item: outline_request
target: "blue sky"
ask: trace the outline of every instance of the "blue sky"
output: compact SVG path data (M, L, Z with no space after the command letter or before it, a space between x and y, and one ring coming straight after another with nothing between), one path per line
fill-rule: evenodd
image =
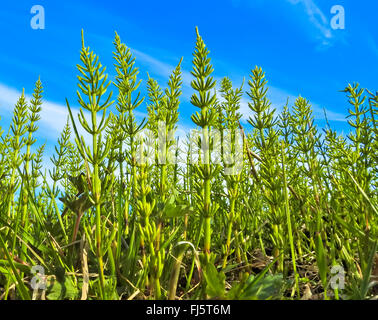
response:
M68 114L64 103L66 96L73 106L77 106L76 92L77 86L76 76L81 44L80 31L84 28L86 44L98 54L111 78L115 74L112 58L114 31L118 32L122 39L135 55L142 81L142 91L145 92L147 71L164 87L171 71L183 55L184 91L181 107L180 122L183 128L192 127L190 116L195 110L189 103L192 53L195 45L195 26L199 26L199 31L210 51L216 80L228 75L236 85L240 85L244 77L248 77L255 65L261 66L266 73L270 89L269 97L276 108L281 108L289 96L291 104L299 94L311 101L318 124L323 125L321 108L326 108L333 127L340 132L347 129L344 117L347 113L348 104L345 95L339 92L349 83L356 82L371 90L378 90L378 31L376 17L378 1L326 0L264 0L172 1L73 1L60 1L3 1L0 7L1 62L0 83L0 125L7 130L13 107L22 88L29 96L39 75L45 88L43 112L38 134L50 145L55 142ZM30 25L32 5L43 5L45 12L45 30L33 30ZM332 30L330 22L333 16L330 11L333 5L342 5L345 9L345 30ZM245 94L242 109L244 120L248 117L247 98ZM139 108L140 116L145 110L145 104ZM53 148L48 148L47 153L53 152Z

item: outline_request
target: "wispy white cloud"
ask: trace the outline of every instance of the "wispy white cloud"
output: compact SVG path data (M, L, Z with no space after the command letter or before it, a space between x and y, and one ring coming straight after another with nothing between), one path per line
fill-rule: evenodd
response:
M175 67L136 49L132 49L133 52L138 60L144 63L159 76L168 78ZM284 89L271 86L269 86L268 95L273 107L280 113L289 98L289 106L293 105L298 95L291 93ZM323 107L311 101L314 118L317 120L324 120L324 108L326 112L328 120L335 121L346 122L345 115ZM317 12L321 20L325 25L327 23L326 19L321 10L317 7L313 1L309 0L287 0L293 3L304 2L308 8L308 14L312 16L315 20ZM192 93L190 83L193 77L189 71L184 70L182 71L183 77L183 99L189 100ZM248 106L248 97L245 93L241 100L240 112L242 115L242 121L246 122L251 115L251 111ZM181 138L183 138L183 133L188 132L190 128L180 126L178 132L181 132ZM221 78L215 77L217 84L217 92L220 88ZM244 91L248 90L245 87Z
M267 95L271 103L272 108L276 109L277 113L281 113L288 100L288 106L291 107L299 95L295 95L285 90L273 86L269 86L268 90ZM316 120L324 120L324 109L327 115L328 120L335 121L346 122L345 115L331 110L327 108L324 108L318 104L319 103L312 102L309 98L313 111L313 115ZM250 101L249 97L245 95L241 101L241 105L240 112L242 115L242 121L246 122L252 114L252 113L248 106L248 102Z
M67 121L69 115L67 106L46 100L44 100L41 108L38 134L45 137L50 141L56 141L60 135ZM0 83L0 115L2 119L10 121L14 107L22 92L14 88L12 88ZM75 121L79 131L90 145L91 142L88 134L84 129L82 129L76 116L79 112L79 109L71 106L72 112L75 118ZM90 114L86 109L83 113L89 123L90 123ZM136 111L135 115L140 118L145 117L145 113ZM25 93L27 101L30 101L32 95ZM101 115L98 115L98 121L101 121Z
M21 93L15 89L8 87L4 85L0 84L0 112L3 113L4 111L3 112L4 108L7 112L10 108L14 108L11 106L14 105L19 97Z
M133 52L138 60L144 63L159 76L168 78L175 67L138 50L132 49ZM291 93L284 89L271 86L269 86L268 95L273 107L280 113L289 98L289 105L293 105L298 95ZM321 22L325 25L327 21L321 10L317 7L313 1L309 0L286 0L292 3L304 2L309 15L314 19L319 15L320 22L317 22L317 26ZM183 70L183 99L189 100L192 93L190 82L193 78L189 71ZM245 122L251 115L251 111L248 106L248 96L244 94L241 102L240 113L243 115L241 120ZM331 110L327 108L325 108L327 116L330 121L338 121L345 122L345 115ZM316 103L310 101L312 105L314 118L318 120L324 119L324 111L323 107ZM216 90L219 91L222 78L215 77L217 84ZM327 33L326 31L324 35L326 37ZM245 87L244 91L248 90ZM185 132L186 127L182 132Z
M165 82L159 84L164 88L170 76L176 67L176 66L170 64L157 59L146 53L140 51L136 49L131 48L132 53L135 55L137 61L147 66L152 72L161 77L165 78ZM190 84L193 78L190 72L182 68L182 83L183 81L182 91L183 93L181 98L185 100L189 100L191 95L191 86Z
M44 100L40 114L41 118L39 122L40 128L49 140L56 139L60 134L67 120L68 115L68 111L67 106L56 103L49 101ZM0 114L5 118L11 118L14 107L22 92L14 88L9 87L3 84L0 84ZM26 99L30 101L31 97L32 96L25 92ZM78 113L78 110L74 108L72 112Z
M169 77L175 69L177 65L165 62L161 59L157 59L147 52L143 51L131 46L128 46L136 60L136 65L140 65L146 68L152 78L158 77L159 84L162 88L166 87ZM186 101L190 100L191 90L190 83L193 77L189 71L182 68L182 80L183 84L182 89L182 94L181 98ZM101 43L105 46L109 45L109 43L112 43L112 39L95 33L91 33L91 36ZM145 74L140 78L145 79L146 75ZM177 63L180 61L177 59Z
M155 58L146 53L140 51L136 49L131 49L133 53L138 61L144 63L149 66L152 71L159 75L168 79L168 78L174 70L176 66L163 62L162 61ZM190 85L190 82L192 78L192 76L189 71L183 70L182 69L182 74L183 84L186 85Z
M294 5L300 4L303 8L308 18L310 23L316 28L318 32L318 36L320 35L322 41L322 45L325 46L329 45L331 40L333 37L332 31L328 20L325 14L319 7L314 0L286 0L290 3Z
M368 35L367 38L367 42L369 47L376 56L378 56L378 45L374 38L370 35Z
M275 108L280 112L289 98L289 107L293 105L298 96L301 95L300 92L294 94L283 89L272 86L269 86L268 95L273 107ZM313 115L316 120L321 120L325 119L324 116L324 109L326 112L327 118L332 121L338 121L345 122L346 120L344 114L330 110L329 108L322 106L318 103L316 101L312 101L311 98L303 97L308 99L312 107Z

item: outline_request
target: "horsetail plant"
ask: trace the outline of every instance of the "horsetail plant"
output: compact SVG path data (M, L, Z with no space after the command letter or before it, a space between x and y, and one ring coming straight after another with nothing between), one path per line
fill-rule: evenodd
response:
M232 87L232 82L227 78L223 78L221 85L221 90L222 97L226 100L223 104L223 108L225 111L225 126L228 130L228 146L224 145L225 138L223 138L222 148L227 147L227 152L222 151L221 153L228 158L223 160L224 162L224 179L226 180L229 199L229 212L227 215L227 221L228 225L226 243L224 251L223 268L227 267L227 262L230 251L231 238L235 220L239 219L238 214L237 201L239 197L239 184L241 183L242 175L242 171L238 167L236 151L240 153L238 149L238 138L237 134L239 128L238 124L242 115L238 111L240 107L240 102L242 95L242 86L234 90ZM242 158L240 162L244 162Z
M203 192L200 196L202 203L198 205L200 211L203 218L204 238L204 245L203 249L206 263L210 263L211 259L210 251L211 243L211 220L218 208L217 204L211 202L211 181L217 173L211 163L211 140L210 136L211 128L215 125L216 117L214 106L216 99L216 94L211 92L215 86L216 82L211 75L213 71L213 68L208 57L209 51L206 47L204 42L198 32L198 28L196 28L197 38L193 61L193 71L190 71L194 78L191 83L192 88L199 93L192 94L191 103L200 109L200 113L196 111L191 117L193 122L202 129L201 136L198 140L198 144L200 145L203 152L203 159L200 166L196 166L196 169L203 182Z
M71 111L70 112L71 120L75 130L77 147L81 155L88 163L92 165L92 170L89 175L90 181L91 196L89 198L90 202L95 206L96 214L96 252L98 263L100 286L100 294L102 299L106 299L105 292L105 284L103 260L102 235L103 224L101 220L102 194L105 190L101 190L101 183L99 169L100 164L107 155L111 146L110 138L106 140L105 145L102 139L102 131L107 127L109 119L106 116L106 110L112 103L111 99L112 93L108 94L104 102L100 100L105 94L110 83L107 79L105 72L105 67L102 66L97 55L90 51L89 47L85 47L84 40L84 35L82 30L82 47L80 57L82 65L76 65L80 73L78 86L80 90L77 91L78 99L80 106L79 121L84 129L92 136L92 146L89 148L83 137L78 134ZM87 122L83 109L90 112L91 125ZM99 125L97 122L97 114L102 111L102 115ZM81 93L88 98L86 99L82 97ZM70 107L67 100L67 105L70 111Z

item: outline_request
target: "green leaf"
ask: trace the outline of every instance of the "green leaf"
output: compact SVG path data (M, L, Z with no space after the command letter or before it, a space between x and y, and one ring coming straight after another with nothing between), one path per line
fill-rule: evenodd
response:
M238 283L234 283L232 287L227 293L227 299L232 300L239 300L242 294L243 294L243 289L244 291L247 282L250 277L248 273L244 273L242 276L242 280ZM252 278L254 277L252 276L251 276Z
M254 300L256 299L261 300L265 300L274 298L278 297L283 286L283 277L281 273L277 275L268 275L266 276L256 283L253 275L249 277L251 278L248 282L252 281L252 283L246 287L242 294L241 293L240 299L247 300Z
M48 292L47 297L50 301L51 300L74 299L78 297L79 292L78 290L73 284L72 280L68 277L64 277L63 281L61 283L57 280L53 279L52 282L48 288Z
M320 233L319 232L316 236L315 243L316 257L317 263L319 270L320 277L324 287L326 287L327 279L327 267L326 254L323 243Z
M369 255L366 267L364 271L363 272L363 280L362 280L360 293L361 299L364 299L368 293L370 286L370 279L372 270L374 263L374 257L376 253L378 241L376 241L373 245L369 253Z
M16 269L20 270L22 272L26 273L30 273L30 269L31 269L29 266L19 263L13 261L13 265L14 265ZM8 260L6 260L0 259L0 266L4 266L8 268L10 268L10 264Z
M225 293L225 275L222 271L218 273L217 270L214 265L209 263L206 266L203 273L207 285L206 288L206 292L210 297L211 298L218 298L222 299L224 297Z
M186 205L177 205L169 203L167 203L164 208L164 217L167 218L174 218L186 215L187 214L189 214L193 212L192 208Z

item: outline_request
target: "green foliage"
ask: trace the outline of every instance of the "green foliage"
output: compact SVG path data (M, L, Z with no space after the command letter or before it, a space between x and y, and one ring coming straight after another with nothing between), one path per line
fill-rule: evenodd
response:
M198 132L176 140L183 85L182 58L178 61L164 87L148 75L146 101L140 92L142 84L132 51L115 33L113 56L115 76L111 81L98 56L85 45L83 34L78 69L78 116L67 102L69 116L48 164L43 160L48 147L36 139L43 102L43 88L40 78L37 82L30 102L23 91L15 106L8 131L0 130L0 299L309 299L371 299L376 292L378 220L378 171L377 154L378 94L351 83L343 90L347 97L349 133L340 135L327 123L323 133L316 125L310 101L302 97L275 110L269 100L268 81L262 68L256 67L251 71L248 88L234 87L229 77L223 78L217 88L208 49L196 28L196 39L192 62L191 103L196 109L191 118ZM47 289L32 290L32 266L43 266ZM334 265L345 269L345 288L334 288L331 281ZM242 112L243 96L248 99L248 121ZM147 118L139 121L139 111L146 104ZM182 163L172 163L177 157ZM112 102L113 90L117 96Z

